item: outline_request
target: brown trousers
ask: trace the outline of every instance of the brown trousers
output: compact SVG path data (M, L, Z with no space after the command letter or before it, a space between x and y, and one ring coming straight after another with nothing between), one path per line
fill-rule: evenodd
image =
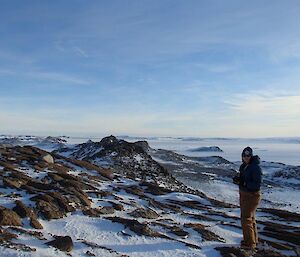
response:
M260 202L261 196L260 192L247 192L239 191L240 197L241 222L243 233L243 240L244 244L250 247L255 247L258 242L258 238L256 222L255 218L256 214L256 210Z

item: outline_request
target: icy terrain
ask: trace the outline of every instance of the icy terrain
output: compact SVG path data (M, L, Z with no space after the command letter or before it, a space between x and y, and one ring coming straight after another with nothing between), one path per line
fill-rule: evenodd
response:
M132 143L111 137L105 139L80 142L68 141L58 145L56 151L49 153L34 147L34 140L30 139L30 146L20 147L11 143L0 146L0 256L100 256L235 256L251 257L237 248L242 236L239 219L238 196L237 187L230 181L240 163L238 159L233 162L220 157L193 157L176 153L171 151L154 149L154 144L143 141ZM261 242L260 248L254 257L296 256L299 246L299 226L300 218L297 197L299 193L299 167L275 162L263 161L262 166L266 179L263 188L263 200L257 214L259 234ZM60 252L50 245L59 236L71 237L72 245L63 245ZM190 145L181 151L202 146L198 143L194 145ZM219 146L224 152L227 147ZM45 144L43 149L50 149ZM212 146L217 144L206 144Z

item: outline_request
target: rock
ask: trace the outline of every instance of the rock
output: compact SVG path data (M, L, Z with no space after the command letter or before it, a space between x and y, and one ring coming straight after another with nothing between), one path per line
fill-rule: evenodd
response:
M34 231L26 229L25 229L18 227L9 227L9 229L25 235L34 237L40 240L46 240L46 239L43 234L42 232Z
M122 224L126 227L127 227L134 232L139 235L144 235L152 237L161 237L161 234L157 232L152 229L146 224L141 223L136 220L134 220L118 217L106 217L113 222L117 222Z
M5 226L22 226L22 224L21 219L17 213L9 209L3 208L5 209L0 209L0 225Z
M31 200L36 202L36 206L38 210L42 213L45 218L49 220L52 219L56 219L64 217L66 213L75 211L75 208L71 205L70 204L69 200L60 193L58 192L48 192L50 193L38 195L31 198Z
M123 211L124 210L124 206L121 204L110 201L108 202L113 205L112 206L115 210L119 211Z
M54 164L54 159L50 154L46 154L42 156L41 159L47 163L50 164Z
M18 189L24 184L25 184L25 182L17 179L10 178L4 177L3 180L3 184L6 188L7 187Z
M95 208L91 208L83 210L83 214L91 217L100 217L102 215L109 214L113 214L115 211L113 207L106 206L106 207Z
M60 181L64 180L64 178L57 174L52 172L48 172L48 176L51 178L53 178L51 179L57 182L61 182Z
M0 228L0 242L4 242L9 241L13 239L15 239L19 236L10 232L5 229Z
M124 189L127 193L136 195L140 197L144 197L144 190L140 187L133 185L134 186L129 186L121 187L121 189Z
M50 192L48 195L54 198L54 199L62 209L66 212L71 212L75 211L75 209L74 207L70 205L70 203L67 198L62 195L61 193L57 192Z
M30 179L27 183L28 186L41 190L51 190L55 189L55 186L50 184L43 183L33 179L31 181Z
M13 212L14 211L22 218L28 217L33 218L37 218L37 216L33 209L24 205L20 200L16 200L15 202L16 206L13 208Z
M291 221L300 222L300 215L299 213L295 213L284 210L275 209L267 208L261 208L262 211L270 214L275 215L285 220L286 221Z
M177 226L172 226L170 229L171 232L176 235L180 237L184 238L188 237L189 233L181 228Z
M278 252L268 249L260 249L256 252L255 253L238 248L234 247L216 247L215 249L219 251L220 252L222 257L246 257L286 257L286 255L284 255Z
M136 218L155 219L159 217L159 214L158 214L154 211L150 209L139 208L130 213L128 214Z
M18 200L14 203L16 203L16 206L12 209L22 218L29 217L30 219L30 224L33 228L38 229L43 229L43 227L39 221L38 222L37 216L33 209L24 205L21 201Z
M197 232L202 236L202 241L206 240L209 241L213 241L226 242L225 239L222 238L216 234L211 231L207 230L204 225L196 223L190 223L188 224L184 224L185 227L194 229Z
M91 256L97 256L95 254L89 251L86 251L86 255Z
M31 218L30 221L30 226L36 229L43 229L43 227L41 223L35 218Z
M84 192L83 191L79 192L77 191L73 188L68 188L68 190L66 190L70 193L68 194L74 195L71 197L79 199L80 203L85 206L90 207L92 202L89 198L87 194Z
M46 244L54 247L62 251L68 252L72 251L73 247L74 247L72 239L70 236L55 236L54 235L55 239L51 241L46 243Z
M145 192L148 193L155 195L163 195L173 192L170 190L159 186L159 185L152 183L148 182L144 182L139 185L144 186L146 187Z
M63 218L66 213L66 212L60 209L58 205L52 202L49 202L39 199L36 202L36 206L37 208L42 214L45 218L49 220L54 219L58 219Z
M281 229L280 229L273 227L265 226L264 229L264 231L261 231L260 234L277 239L286 241L294 244L300 246L300 235L299 231L288 231ZM283 236L284 234L284 238Z

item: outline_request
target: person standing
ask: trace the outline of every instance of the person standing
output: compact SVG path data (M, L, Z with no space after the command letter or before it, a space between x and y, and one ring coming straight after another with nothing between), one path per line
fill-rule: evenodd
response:
M254 250L258 243L258 238L256 222L256 210L260 202L261 198L261 194L260 189L262 181L262 172L260 166L260 159L257 155L253 156L253 151L248 145L242 152L242 163L239 169L239 175L233 178L234 183L239 185L240 206L241 218L241 222L243 233L243 239L241 242L241 248L247 249Z

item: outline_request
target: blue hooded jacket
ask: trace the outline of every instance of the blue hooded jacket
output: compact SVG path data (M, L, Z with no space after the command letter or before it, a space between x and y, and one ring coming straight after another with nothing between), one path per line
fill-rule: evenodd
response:
M259 191L261 186L262 180L262 171L259 165L260 163L260 159L257 155L252 157L249 164L243 163L242 164L239 169L240 173L240 183L239 187L241 191L250 192L255 192Z

